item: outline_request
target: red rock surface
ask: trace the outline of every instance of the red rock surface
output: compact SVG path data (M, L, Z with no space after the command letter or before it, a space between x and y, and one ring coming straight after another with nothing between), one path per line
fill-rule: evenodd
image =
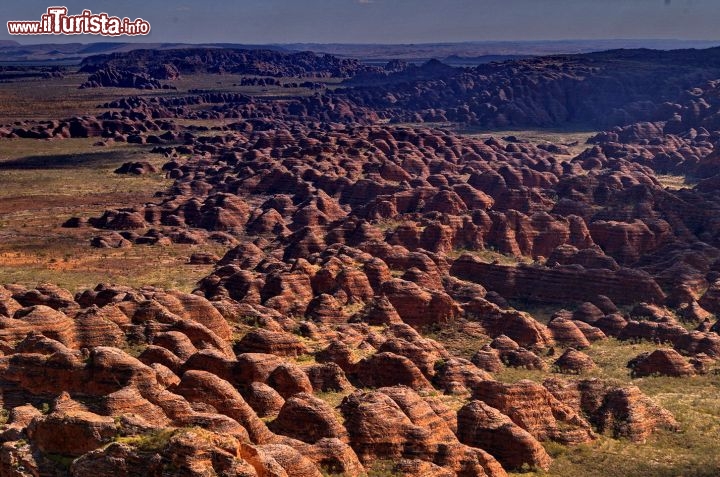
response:
M551 393L540 384L527 380L523 380L513 384L505 384L495 381L486 381L477 386L473 391L473 398L481 401L505 414L516 424L527 431L535 438L542 441L548 439L568 444L575 444L592 441L594 434L589 424L582 415L554 397Z
M548 469L552 460L541 444L529 433L511 421L509 417L481 401L471 401L458 411L458 439L465 444L485 449L497 458L506 469L520 469L524 466L529 466L533 468Z
M690 376L696 373L695 368L681 355L676 351L672 349L658 349L650 353L644 353L632 359L628 365L632 370L632 376L639 377L656 375L673 376L677 377L684 376Z
M0 128L0 140L88 138L154 145L153 152L167 157L162 171L173 183L147 203L119 205L91 217L74 217L64 223L102 248L188 246L188 262L212 267L193 292L101 284L76 295L53 284L0 286L0 391L11 421L2 432L0 474L57 475L49 456L73 457L69 475L165 475L169 469L186 469L187 475L360 476L379 459L390 459L395 472L425 476L499 476L527 465L548 470L551 460L541 442L588 443L600 433L641 443L658 428L678 429L675 418L634 386L572 377L502 382L507 366L540 379L552 370L574 375L591 371L604 346L629 347L640 341L660 348L632 360L628 378L661 374L681 378L709 371L720 356L720 338L711 314L720 311L720 230L718 196L720 82L704 80L717 70L716 52L613 52L587 57L537 58L457 70L434 61L414 68L394 61L384 69L328 55L213 49L185 61L186 53L140 51L84 62L92 86L118 84L151 88L192 70L252 74L241 86L282 87L279 76L354 78L334 90L310 82L302 87L318 94L251 96L235 92L201 91L121 98L104 105L98 115L47 121L22 121ZM622 124L591 138L586 146L458 134L447 130L387 123L454 122L486 126L559 125L583 118L599 126ZM672 173L700 180L694 187L667 188L659 176ZM123 164L118 173L154 173L154 161ZM187 125L198 121L216 121L213 127ZM50 407L41 414L27 404Z
M580 374L589 371L595 368L595 363L587 354L569 347L554 363L554 365L561 373Z

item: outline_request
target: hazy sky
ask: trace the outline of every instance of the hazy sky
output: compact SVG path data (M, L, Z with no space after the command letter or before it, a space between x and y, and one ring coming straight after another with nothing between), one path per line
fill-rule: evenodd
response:
M38 20L48 6L65 5L71 14L79 14L83 8L118 16L141 17L152 24L151 34L137 41L198 43L203 42L263 43L315 42L322 43L408 43L501 40L632 38L659 38L720 40L720 0L234 0L171 1L161 0L49 0L41 2L34 0L2 0L0 7L0 39L14 39L24 43L108 41L102 37L64 37L58 36L10 37L4 23L9 20Z

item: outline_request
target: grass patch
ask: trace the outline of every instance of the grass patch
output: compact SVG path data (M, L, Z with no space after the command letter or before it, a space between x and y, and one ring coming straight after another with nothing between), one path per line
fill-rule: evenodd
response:
M349 388L349 390L342 391L336 392L337 391L320 392L316 392L315 395L318 398L324 401L333 408L337 408L341 403L344 398L352 394L353 390Z
M140 435L124 436L115 437L114 442L125 444L136 448L142 451L151 452L156 452L162 450L181 429L169 428L165 428Z
M492 249L475 250L463 249L455 249L448 254L448 257L456 259L465 254L471 255L486 263L497 263L503 265L517 266L518 264L523 263L529 264L534 262L531 257L521 256L516 256L502 253Z
M698 182L695 180L682 175L664 174L655 174L655 176L662 187L672 190L677 190L685 188L691 188Z
M435 340L442 344L450 353L457 357L469 359L483 346L491 342L491 339L483 333L480 326L473 323L455 321L427 330L424 336Z
M392 460L384 459L379 459L374 461L370 464L372 465L366 466L367 472L367 477L400 477L401 475L393 470L395 465L395 464Z
M536 145L549 143L566 145L570 154L564 155L553 154L559 159L563 159L568 160L585 150L588 146L585 141L597 134L597 132L581 125L578 126L569 126L566 128L524 130L520 129L496 130L489 131L485 129L480 129L473 127L456 127L455 132L477 138L482 140L486 140L492 137L497 138L501 138L509 136L514 136L520 140L524 140Z
M309 365L316 364L317 362L315 356L312 354L303 354L296 357L295 360L298 364L305 365Z
M74 457L57 454L45 454L45 457L52 462L58 467L63 470L69 470L70 467L75 459Z

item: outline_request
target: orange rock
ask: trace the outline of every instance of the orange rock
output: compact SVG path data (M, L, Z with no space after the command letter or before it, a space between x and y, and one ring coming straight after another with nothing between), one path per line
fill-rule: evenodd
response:
M548 469L552 460L543 447L533 436L512 422L510 418L481 401L471 401L460 409L457 414L458 426L458 438L462 443L485 450L495 457L507 469L520 469L526 465L533 468Z
M527 431L540 441L549 439L566 444L577 444L590 441L595 437L589 424L581 415L565 404L556 399L549 391L542 386L529 380L523 380L512 384L505 384L494 381L485 381L477 385L473 391L473 398L480 400L504 413L515 423Z
M259 329L251 331L247 334L236 344L235 349L236 353L261 353L272 354L280 356L298 356L307 353L307 348L298 337L288 333L280 332L274 332L263 329Z
M446 323L455 319L460 314L457 306L449 296L443 292L431 291L422 289L412 282L398 279L394 279L383 283L382 292L388 299L404 322L414 327L420 328L436 324Z
M595 368L595 364L589 356L582 352L569 347L554 363L554 365L561 373L580 374L586 372Z
M79 456L96 449L110 442L117 432L116 425L112 417L102 416L87 411L77 410L69 410L67 411L56 411L46 416L36 417L30 424L27 431L30 440L37 448L46 453L73 456Z
M371 392L357 392L344 399L340 407L344 417L351 444L361 461L368 462L378 458L396 460L406 457L432 463L460 474L496 476L506 476L505 472L497 461L486 452L460 444L451 429L431 408L407 387L394 387Z
M277 417L270 425L270 429L276 433L291 437L312 444L324 438L336 438L342 440L347 440L347 434L345 429L338 420L332 408L324 401L308 394L302 393L297 393L286 400Z
M633 377L639 377L656 375L671 376L690 376L696 374L695 368L681 355L676 351L672 349L658 349L650 353L644 353L632 359L627 365L632 369L631 373Z
M373 355L360 361L357 365L355 371L356 378L362 386L371 387L379 387L395 385L395 384L407 386L416 390L432 388L431 384L414 363L409 359L403 356L388 352L381 352Z

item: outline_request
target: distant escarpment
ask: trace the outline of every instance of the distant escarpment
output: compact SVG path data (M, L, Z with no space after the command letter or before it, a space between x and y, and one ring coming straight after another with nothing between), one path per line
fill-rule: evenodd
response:
M482 127L555 127L569 124L606 127L662 118L685 97L687 91L720 74L720 48L703 50L656 51L652 50L619 50L588 54L536 58L483 65L473 68L453 69L433 60L419 68L408 68L387 77L362 75L347 83L349 88L339 91L358 104L386 111L398 122L459 122ZM385 87L380 88L376 85L384 82Z
M345 78L351 77L360 72L380 72L380 68L365 65L354 59L343 59L330 55L317 55L311 52L287 53L270 50L253 50L210 48L191 48L170 50L136 50L128 52L92 56L84 59L81 64L80 72L93 73L107 67L125 69L137 73L145 73L159 79L171 79L175 72L182 74L205 73L219 74L226 73L278 77L322 77Z
M80 85L80 89L100 87L115 87L145 89L175 89L175 87L165 84L161 84L159 80L146 73L136 73L123 69L117 69L113 67L104 67L89 76L87 81Z

